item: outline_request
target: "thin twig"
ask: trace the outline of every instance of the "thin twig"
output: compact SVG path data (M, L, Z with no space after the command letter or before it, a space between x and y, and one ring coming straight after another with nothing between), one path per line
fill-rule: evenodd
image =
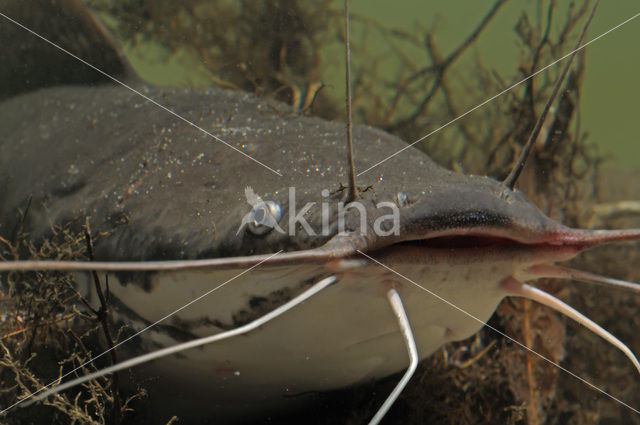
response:
M350 40L349 17L349 9L348 0L344 0L344 19L345 41L345 63L346 69L345 73L346 89L346 97L345 101L346 105L346 118L347 138L348 160L349 185L346 203L352 202L357 199L357 193L353 155L352 138L352 110L350 61Z
M595 13L599 0L596 1L578 39L571 55L557 80L552 92L532 132L519 157L517 162L503 183L508 189L513 189L523 169L530 152L542 128L544 121L549 110L572 63L573 59L576 55L589 25Z
M30 327L25 327L20 329L9 331L7 333L0 335L0 341L8 338L14 336L24 333L33 329ZM42 323L42 325L48 325L58 323L67 320L71 319L76 315L75 311L74 313L68 313L54 320L47 321Z
M399 122L393 124L385 128L389 131L396 130L405 126L417 119L424 111L436 90L446 71L449 67L478 37L500 8L507 0L497 0L491 9L479 24L465 40L439 64L435 64L431 67L425 68L407 79L406 85L418 78L425 73L430 72L435 72L434 81L428 95L422 101L409 117ZM427 40L430 38L427 35Z
M31 206L33 197L29 196L26 207L24 213L21 212L21 216L19 221L14 230L14 236L13 234L14 242L15 243L19 240L20 236L22 233L24 225L24 223L30 211Z
M98 319L101 323L104 335L107 342L108 348L113 365L118 364L118 359L113 338L110 331L108 323L108 306L107 301L102 290L102 286L97 273L94 269L91 273L99 300L101 305L97 315ZM119 395L119 379L118 372L114 372L112 376L110 389L112 394L114 406L113 405L114 414L113 423L116 425L120 424L122 417L121 405ZM90 233L89 222L88 216L86 217L84 230L86 239L88 256L90 261L95 261L92 241Z

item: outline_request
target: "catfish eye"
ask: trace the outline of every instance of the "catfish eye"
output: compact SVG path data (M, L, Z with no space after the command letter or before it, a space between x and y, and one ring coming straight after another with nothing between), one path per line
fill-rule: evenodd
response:
M259 202L252 210L250 219L247 225L250 232L256 235L262 235L269 232L276 227L282 216L281 208L280 205L273 201Z
M407 205L408 203L408 198L407 194L401 191L396 194L396 200L395 198L396 203L399 207L403 207Z

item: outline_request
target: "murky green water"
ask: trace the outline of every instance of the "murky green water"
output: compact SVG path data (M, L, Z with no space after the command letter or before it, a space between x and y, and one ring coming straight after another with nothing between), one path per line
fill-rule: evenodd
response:
M599 144L602 154L612 157L605 165L614 166L620 165L640 170L640 139L637 128L638 100L640 89L637 78L640 67L640 51L637 47L637 41L640 37L640 19L631 22L590 45L586 52L586 72L581 94L581 123L584 131ZM428 28L435 28L438 42L445 51L454 47L466 36L489 7L490 2L472 2L464 0L440 0L428 2L416 0L405 1L400 5L381 0L353 2L353 10L380 20L392 26L410 30L415 22L420 22ZM511 1L507 3L473 49L468 53L467 57L480 56L485 64L504 72L511 70L518 57L514 24L522 13L523 4L533 11L536 2ZM586 38L588 41L618 25L640 11L640 4L633 0L624 0L612 2L601 2ZM554 30L558 28L565 10L561 10L556 14Z
M640 95L640 87L636 77L640 64L640 52L635 45L640 36L640 19L631 22L590 45L586 51L586 71L581 91L580 126L590 139L598 143L600 151L607 159L604 166L640 169L640 140L637 135L637 99ZM415 36L426 30L434 30L435 42L441 54L445 55L463 41L490 7L492 2L449 1L441 0L428 2L413 0L396 3L380 0L352 1L354 40L366 36L368 41L363 49L354 48L354 68L375 62L377 71L393 76L397 69L389 50L400 46L417 66L426 59L425 49L418 47L410 48L405 44L389 45L376 30L364 29L360 18L369 19L388 29L396 29ZM494 69L510 81L516 81L514 72L522 52L514 28L525 7L534 18L536 14L536 2L511 1L504 5L476 43L459 59L455 72L468 75L473 72L476 60L480 60L485 67ZM149 81L163 85L211 84L210 76L195 51L185 49L172 53L152 43L144 42L127 50L135 66ZM590 40L616 26L640 11L636 0L601 2L586 39ZM343 59L340 45L335 43L320 52L323 66L321 77L327 86L324 90L337 100L343 97ZM552 33L560 30L567 10L565 3L553 18ZM479 99L469 99L468 108L475 106ZM340 10L341 2L336 0L335 10ZM499 103L505 97L494 100ZM541 13L546 14L546 9L541 9Z

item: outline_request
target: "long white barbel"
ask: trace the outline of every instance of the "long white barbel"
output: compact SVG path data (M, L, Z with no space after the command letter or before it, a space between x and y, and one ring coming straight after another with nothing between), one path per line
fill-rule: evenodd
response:
M234 329L172 346L130 359L89 374L82 376L54 387L37 395L33 396L31 400L21 403L22 407L26 407L49 396L91 380L125 369L129 368L190 349L198 347L247 333L256 329L279 316L313 296L337 281L337 277L333 275L321 280L299 295L268 313L249 323Z

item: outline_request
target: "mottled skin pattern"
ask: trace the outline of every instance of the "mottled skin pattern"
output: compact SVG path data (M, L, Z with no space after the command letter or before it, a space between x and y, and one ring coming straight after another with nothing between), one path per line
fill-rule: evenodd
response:
M288 232L288 187L296 187L296 212L310 200L318 203L305 218L320 232L320 203L330 204L333 221L338 201L342 198L341 183L345 183L343 125L293 114L285 105L262 100L246 93L218 90L143 89L147 95L281 173L282 177L255 163L122 87L110 85L90 88L66 87L38 91L6 101L0 107L3 132L0 147L0 179L5 189L0 195L0 233L8 235L18 221L17 208L25 208L29 196L32 202L27 224L37 239L48 231L48 219L60 224L78 215L89 215L94 231L109 233L96 244L97 260L144 260L234 256L315 248L327 240L326 236L309 236L302 230L291 236L274 232L260 237L247 232L235 236L242 216L251 209L244 197L244 188L249 185L265 200L276 200L283 208L282 228ZM360 187L371 187L361 195L367 206L383 201L394 201L399 190L407 194L409 202L401 211L402 239L454 227L519 227L523 239L552 225L530 203L489 178L469 177L440 168L423 153L413 150L400 154L359 178ZM403 141L373 128L355 127L356 169L365 169L404 146ZM394 242L370 239L366 245L373 248ZM324 188L334 194L325 199L320 194ZM331 236L338 231L331 222Z

